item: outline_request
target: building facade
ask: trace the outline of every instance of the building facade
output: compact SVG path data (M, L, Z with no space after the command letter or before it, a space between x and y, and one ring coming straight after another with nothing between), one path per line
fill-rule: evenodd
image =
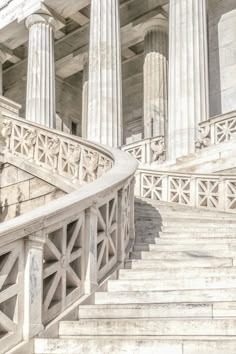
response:
M1 7L1 89L4 95L22 105L20 116L36 122L113 146L119 146L146 138L163 137L167 159L172 161L195 151L195 144L198 138L199 123L206 121L211 117L235 111L236 96L234 79L236 66L234 29L235 9L232 1L160 1L123 1L106 4L87 1L70 1L65 4L55 1L12 1L4 1Z

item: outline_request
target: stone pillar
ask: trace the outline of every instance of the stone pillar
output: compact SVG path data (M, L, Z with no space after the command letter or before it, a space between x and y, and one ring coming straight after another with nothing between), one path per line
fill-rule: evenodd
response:
M121 145L122 139L121 135L122 117L121 86L121 53L119 7L119 0L108 0L104 1L98 0L91 0L90 42L89 65L88 121L88 139L110 146L117 147Z
M26 108L26 119L51 128L55 128L56 124L55 99L55 71L54 48L54 19L50 15L42 14L33 14L26 19L26 25L29 30L29 40L28 63L27 85Z
M167 99L168 95L168 23L167 19L161 18L156 18L144 24L145 37L144 38L145 55L144 68L144 137L148 138L156 136L164 136L166 131L167 121L168 103Z
M29 236L25 243L25 268L24 291L24 326L23 331L25 340L32 338L42 331L44 327L42 323L43 293L43 257L45 238L44 240L43 232L39 231L38 232Z
M85 55L84 59L83 72L83 83L82 102L82 138L87 139L87 129L88 111L88 65L88 55Z
M182 156L185 156L195 151L195 142L197 137L198 127L199 123L208 119L209 113L209 107L208 102L209 98L208 85L208 61L207 38L207 21L206 0L170 0L169 5L170 12L169 17L169 34L170 38L169 61L169 105L168 138L168 159L172 161Z

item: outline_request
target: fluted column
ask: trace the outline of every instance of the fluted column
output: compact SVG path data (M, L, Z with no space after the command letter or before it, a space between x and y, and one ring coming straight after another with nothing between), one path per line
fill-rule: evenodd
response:
M90 44L89 63L89 82L88 105L88 139L110 146L117 147L121 145L121 120L122 116L121 89L121 62L120 39L119 0L108 0L104 1L98 0L91 0Z
M87 139L87 130L88 112L88 55L86 54L84 58L83 69L83 83L82 102L82 137L86 139Z
M166 19L162 18L156 18L144 25L145 36L144 41L145 50L144 73L144 137L147 138L155 136L164 136L166 131L167 118L168 106L167 108L168 100L168 33L168 23Z
M169 17L170 26L169 31L170 40L169 57L169 109L168 159L173 160L179 157L187 155L195 151L195 144L199 123L207 119L209 114L208 99L209 101L208 84L208 66L207 43L207 21L206 0L170 0L169 5L170 12Z
M50 15L42 14L35 14L28 17L26 21L26 25L29 30L29 40L28 63L27 85L26 108L26 119L53 129L56 123L55 100L55 79L54 44L54 19Z

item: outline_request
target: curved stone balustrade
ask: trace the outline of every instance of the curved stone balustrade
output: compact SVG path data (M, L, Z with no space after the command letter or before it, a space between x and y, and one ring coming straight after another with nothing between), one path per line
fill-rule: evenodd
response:
M5 151L31 163L41 167L79 185L93 181L100 177L112 167L113 160L112 155L103 148L96 146L92 143L87 142L75 136L69 135L55 130L51 130L44 127L19 118L13 118L3 114L2 131L2 135L5 141Z
M83 161L89 159L90 164L86 165L86 172L90 179L83 178L82 181L89 182L78 190L23 215L0 224L0 324L2 331L1 342L1 350L5 351L22 341L34 337L67 309L81 299L95 291L99 283L108 276L123 263L134 240L134 175L138 165L134 158L118 150L108 149L65 134L54 131L17 119L9 119L4 121L3 133L6 143L5 155L15 155L26 160L28 154L32 162L45 168L54 176L55 171L71 180L80 181L76 174L79 169L79 176L84 165ZM102 166L102 172L98 173L94 166Z
M139 169L137 175L136 195L146 198L180 204L195 207L205 208L231 212L236 212L236 175L195 174L190 174L167 172L157 172L143 169Z
M122 148L123 151L127 152L133 156L137 161L143 164L149 164L155 162L160 162L165 160L165 143L164 138L163 136L159 136L157 137L144 139L124 146Z
M206 147L224 142L227 142L231 140L236 137L236 112L235 111L226 114L210 118L210 119L199 124L199 136L196 142L196 149L201 149Z

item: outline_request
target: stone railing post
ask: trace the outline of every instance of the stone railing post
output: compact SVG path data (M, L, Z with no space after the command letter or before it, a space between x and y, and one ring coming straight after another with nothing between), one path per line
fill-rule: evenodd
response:
M124 202L124 198L123 193L124 195L124 189L122 188L118 193L118 242L117 257L117 261L123 263L125 259L125 249L124 230L123 225L125 220L124 219L124 209L125 207Z
M196 207L197 205L197 197L198 199L197 192L197 179L194 175L192 178L191 176L190 183L190 206Z
M130 240L134 240L135 238L135 228L134 217L135 217L134 213L135 193L134 194L135 188L135 177L133 177L132 181L130 183L130 217Z
M162 178L162 199L160 200L165 201L169 201L169 177L168 175L164 175Z
M85 231L86 238L85 243L86 241L85 250L85 259L87 260L85 264L85 284L84 286L85 294L90 294L95 291L98 285L98 281L97 258L97 209L93 206L86 210L85 217L85 223L86 233Z
M210 133L211 145L214 145L216 142L216 127L214 122L212 125L211 123L210 129Z
M43 297L43 259L44 247L45 239L43 230L41 230L28 236L25 242L25 265L24 288L24 320L23 333L25 341L32 338L39 333L44 329L42 318L43 308L42 309Z
M219 193L218 208L221 210L226 210L227 206L226 208L227 202L226 204L226 199L227 189L226 191L227 186L226 179L223 177L222 176L219 180L218 193Z
M135 196L140 197L142 196L142 192L141 187L142 189L141 182L141 172L137 171L135 177L135 185L134 192Z

